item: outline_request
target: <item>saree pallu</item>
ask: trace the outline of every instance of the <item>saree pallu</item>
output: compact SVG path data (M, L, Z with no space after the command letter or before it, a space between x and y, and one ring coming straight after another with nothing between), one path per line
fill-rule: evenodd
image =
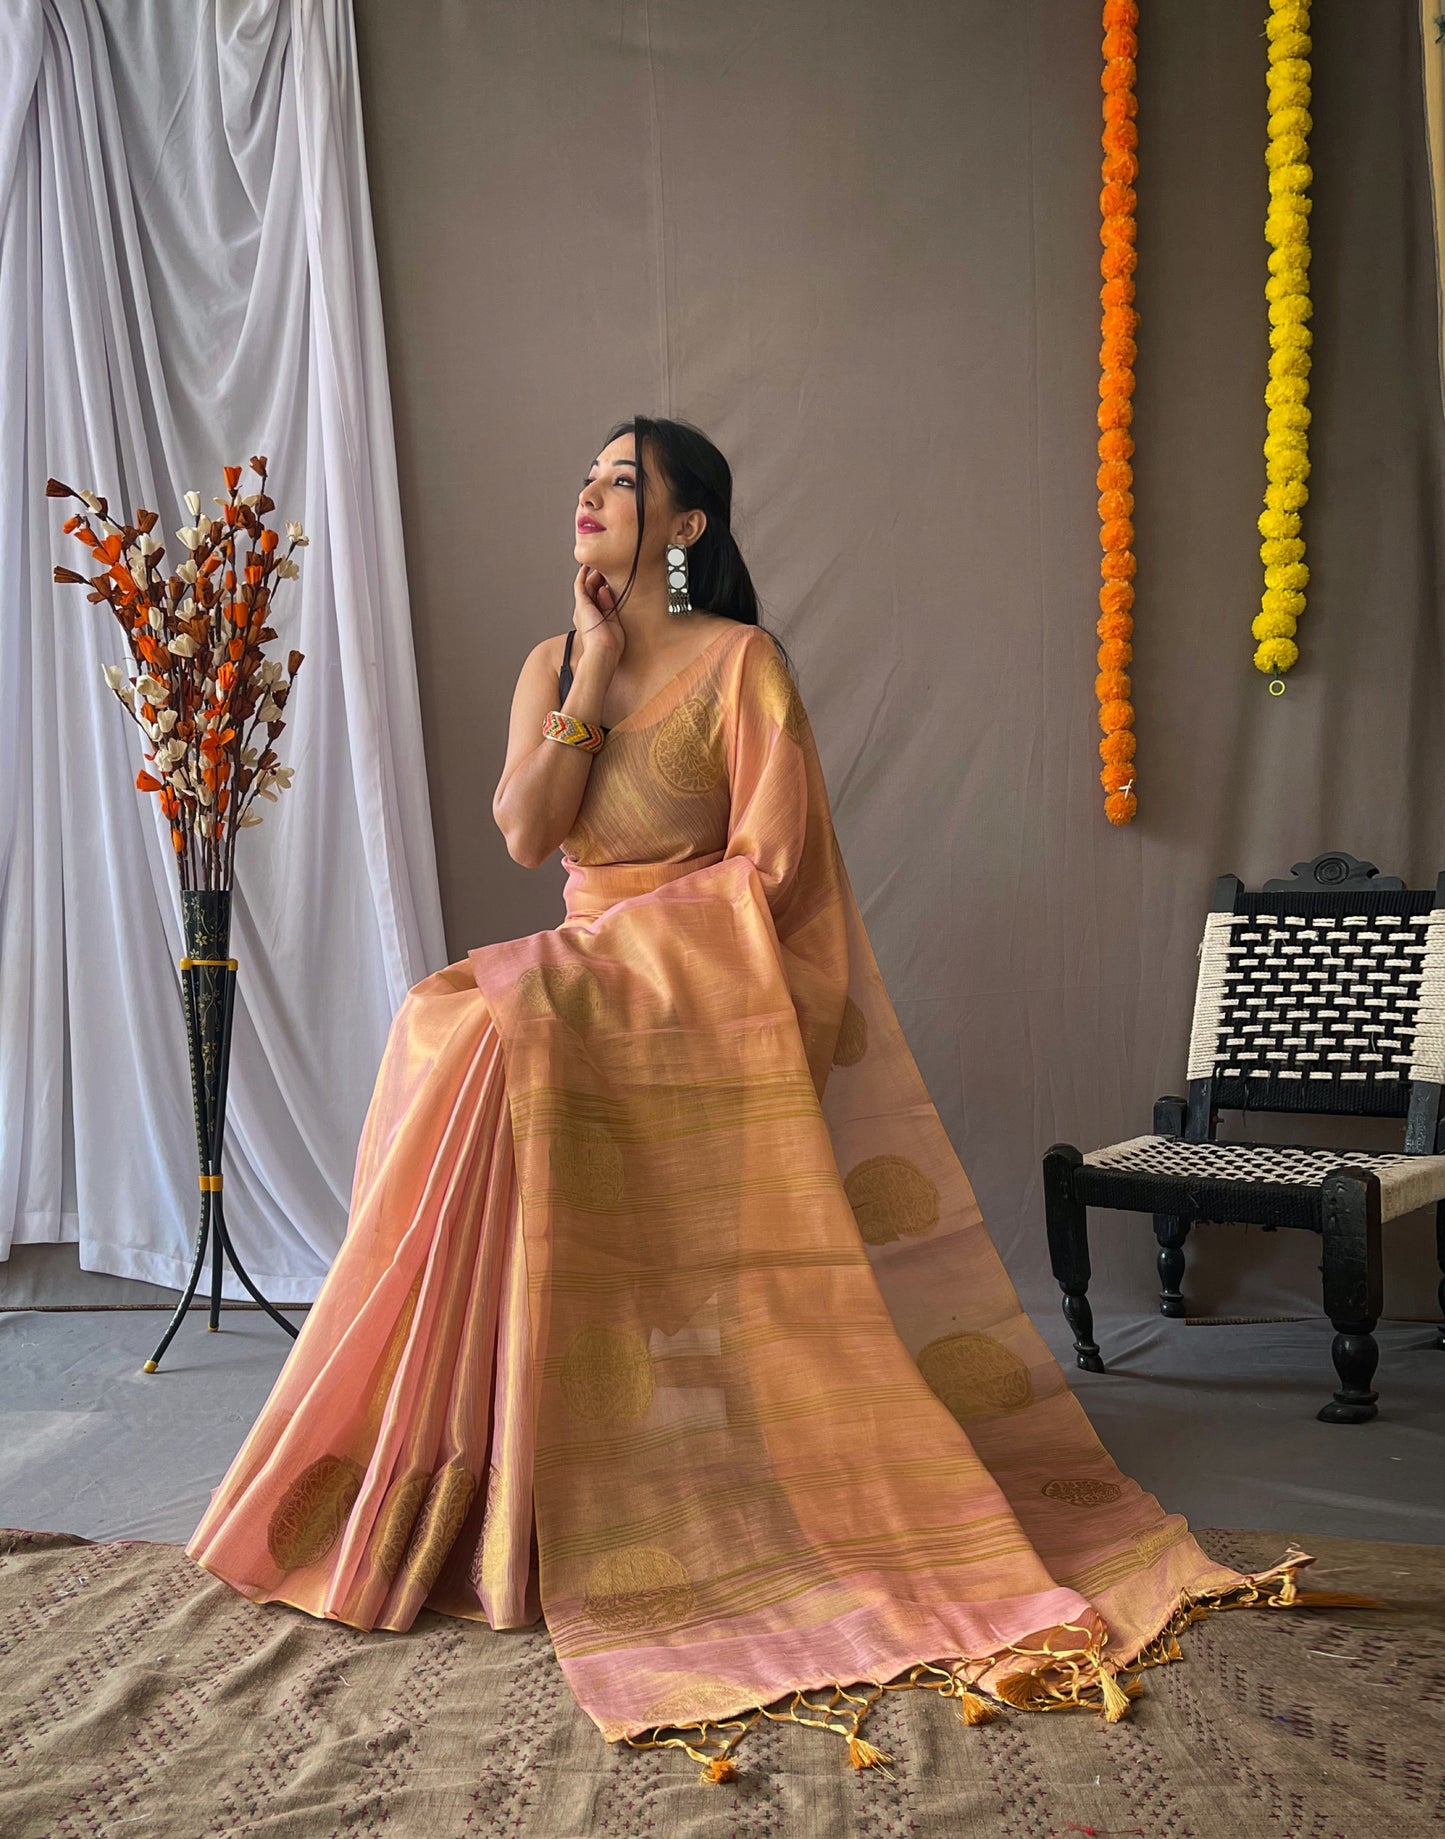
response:
M678 1743L722 1780L737 1742L759 1716L785 1716L837 1732L858 1767L886 1759L860 1736L860 1719L882 1691L909 1685L958 1697L964 1720L1083 1703L1123 1716L1142 1668L1180 1657L1176 1633L1208 1608L1294 1603L1304 1551L1251 1575L1220 1565L1107 1455L1009 1280L887 996L838 846L816 745L796 687L766 631L732 627L608 735L564 851L566 916L556 929L480 948L414 988L396 1018L362 1137L348 1235L271 1396L186 1549L245 1593L367 1627L406 1628L422 1605L507 1627L544 1617L570 1688L607 1740Z

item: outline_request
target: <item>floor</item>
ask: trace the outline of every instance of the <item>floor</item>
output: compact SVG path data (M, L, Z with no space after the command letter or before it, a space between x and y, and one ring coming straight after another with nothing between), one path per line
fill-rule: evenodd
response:
M1055 1310L1035 1318L1065 1367L1101 1439L1124 1470L1195 1526L1239 1527L1420 1543L1445 1543L1445 1356L1427 1322L1386 1322L1380 1326L1379 1418L1363 1426L1325 1426L1313 1415L1333 1390L1329 1323L1319 1320L1223 1326L1096 1314L1096 1331L1109 1371L1095 1376L1071 1366L1066 1326ZM259 1310L223 1308L220 1333L209 1333L203 1309L191 1313L154 1375L141 1370L168 1320L168 1310L58 1311L17 1307L0 1312L0 1369L7 1378L0 1457L0 1526L77 1533L93 1539L136 1538L185 1543L275 1380L292 1342Z

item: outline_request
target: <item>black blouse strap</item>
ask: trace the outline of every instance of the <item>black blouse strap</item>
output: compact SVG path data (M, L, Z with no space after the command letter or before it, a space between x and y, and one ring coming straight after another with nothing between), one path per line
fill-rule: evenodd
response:
M558 696L559 706L565 699L571 687L573 676L570 659L576 628L568 630L564 645L563 662L558 674ZM602 725L603 734L611 732L609 726Z

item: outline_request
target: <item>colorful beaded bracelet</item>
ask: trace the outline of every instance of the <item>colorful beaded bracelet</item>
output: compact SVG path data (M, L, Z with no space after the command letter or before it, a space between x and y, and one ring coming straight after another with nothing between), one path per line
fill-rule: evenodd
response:
M605 732L599 725L583 721L560 710L552 710L546 715L542 730L544 736L577 747L594 754L600 750L605 740Z

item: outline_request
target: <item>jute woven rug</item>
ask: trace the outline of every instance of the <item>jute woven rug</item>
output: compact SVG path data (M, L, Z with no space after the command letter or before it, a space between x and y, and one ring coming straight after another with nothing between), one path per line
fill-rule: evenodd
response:
M165 1543L84 1541L71 1535L0 1531L0 1833L6 1839L320 1838L382 1832L406 1839L953 1839L971 1833L1014 1839L1240 1839L1393 1839L1445 1832L1445 1547L1300 1538L1318 1556L1308 1586L1380 1595L1390 1608L1222 1612L1184 1631L1185 1661L1149 1670L1129 1718L1110 1726L1092 1712L1016 1713L971 1729L933 1692L887 1693L869 1715L864 1734L893 1755L891 1776L849 1768L841 1738L765 1720L743 1740L734 1782L705 1786L683 1752L606 1746L570 1696L543 1628L502 1633L426 1611L406 1633L356 1631L282 1605L254 1605ZM1237 1569L1272 1563L1287 1542L1280 1534L1203 1530L1200 1542Z

